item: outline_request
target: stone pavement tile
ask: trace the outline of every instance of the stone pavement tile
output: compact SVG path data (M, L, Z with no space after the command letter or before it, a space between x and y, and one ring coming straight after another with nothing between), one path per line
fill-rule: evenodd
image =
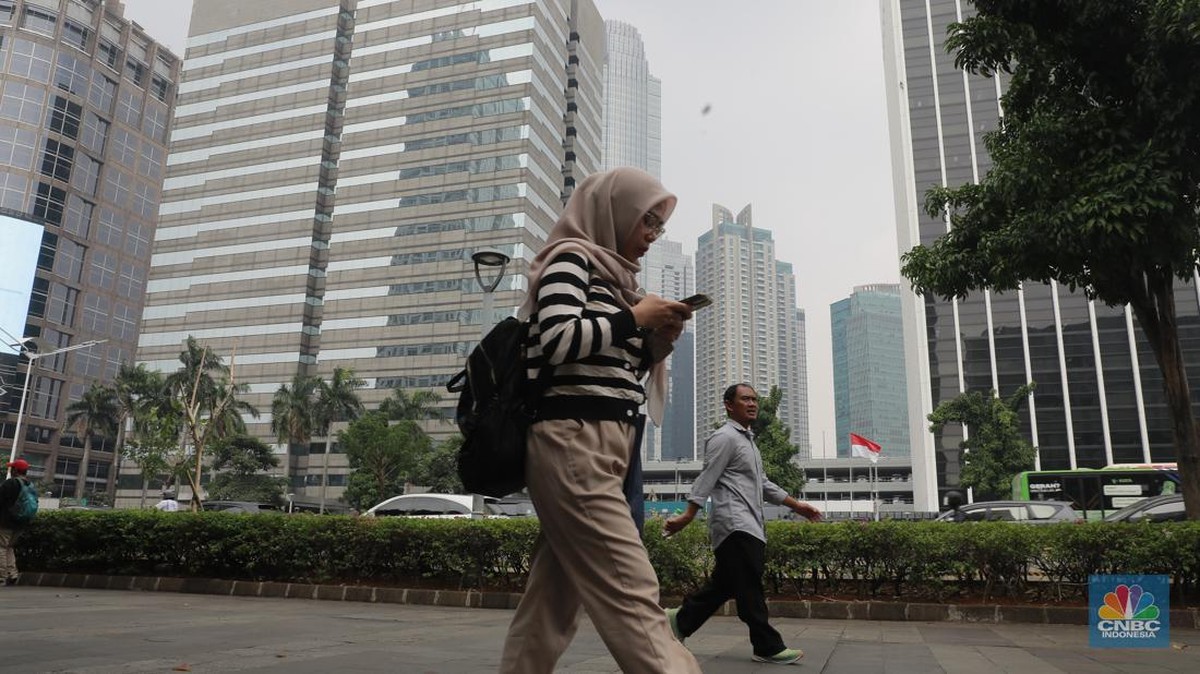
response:
M1064 640L1062 644L1052 647L1022 645L1025 653L1061 670L1073 674L1077 672L1096 673L1133 672L1200 672L1200 658L1185 651L1177 651L1173 649L1096 649L1088 646L1086 628L1076 628L1073 641Z
M1012 646L1013 642L994 631L994 625L975 624L939 623L920 623L918 627L922 640L928 644L939 644L969 646Z
M898 644L873 642L839 641L821 671L830 674L853 674L863 672L887 672L891 674L926 674L942 671L939 664L925 644Z
M985 657L974 647L966 645L940 643L927 646L935 660L940 670L952 674L967 673L974 674L999 674L1004 671Z
M1072 674L1018 647L1006 647L980 646L975 649L985 658L997 666L1001 671L1013 674Z
M267 672L283 674L382 672L467 674L496 671L512 611L266 598L228 597L99 590L67 590L17 586L0 593L0 652L20 654L4 660L3 674L78 672L89 674L163 673L185 662L195 672ZM789 645L806 650L798 669L788 670L752 661L746 626L733 617L714 617L687 643L709 674L794 671L833 674L914 674L1007 671L1024 674L1055 670L1075 674L1130 672L1200 673L1200 631L1174 630L1171 639L1187 649L1125 650L1088 648L1086 627L1057 625L1005 625L778 619L772 621ZM559 671L578 674L619 671L592 625L584 617L574 641L560 662Z

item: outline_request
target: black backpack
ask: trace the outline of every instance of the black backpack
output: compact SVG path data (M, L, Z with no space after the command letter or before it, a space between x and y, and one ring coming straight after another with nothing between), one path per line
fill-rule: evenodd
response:
M467 492L502 498L523 488L527 430L536 416L536 403L545 379L545 367L535 383L527 380L525 352L528 323L509 316L496 325L469 354L465 368L445 384L448 392L460 394L456 410L456 421L464 439L457 457L458 474Z

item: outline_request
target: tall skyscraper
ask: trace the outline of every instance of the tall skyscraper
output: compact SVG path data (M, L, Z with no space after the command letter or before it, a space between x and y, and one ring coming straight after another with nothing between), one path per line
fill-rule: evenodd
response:
M995 390L1006 396L1030 380L1037 386L1022 413L1022 431L1038 449L1038 466L1046 468L1100 467L1109 464L1173 460L1172 440L1159 369L1128 308L1099 304L1056 284L1027 283L1018 293L979 292L955 303L914 295L906 289L902 295L909 379L910 424L917 510L937 508L940 490L959 485L961 430L950 428L935 438L926 429L926 415L940 403L969 390ZM982 136L998 127L1003 79L976 78L956 69L944 46L947 27L973 12L972 4L958 0L882 0L885 64L900 252L931 241L948 230L946 218L929 218L921 207L926 189L935 185L955 186L979 180L991 167ZM1200 328L1200 309L1194 287L1179 286L1176 297L1181 332ZM1200 366L1200 341L1183 339L1184 361Z
M485 328L512 312L523 297L526 265L543 243L574 183L600 167L604 23L590 0L437 0L419 4L387 0L295 0L286 3L207 0L194 5L139 355L150 366L171 371L186 336L193 335L233 363L238 381L250 384L249 402L269 411L272 393L298 373L329 377L335 367L350 368L366 381L363 402L371 408L397 389L437 391L448 413L453 403L443 388ZM485 317L470 255L487 247L512 257L495 291L495 310ZM321 459L298 447L291 459L292 486L299 497L313 498L320 487ZM347 471L343 454L329 458L329 498L340 495ZM269 415L247 420L251 433L273 442ZM431 423L430 431L448 433L452 425Z
M66 407L95 382L111 382L121 364L133 361L166 157L167 132L175 98L179 67L177 58L123 16L121 3L96 0L29 0L0 2L0 205L1 262L9 256L36 257L36 269L25 319L13 338L35 337L44 354L96 339L106 343L34 360L18 450L31 464L30 474L57 496L74 496L84 440L65 426ZM0 348L0 452L6 460L13 445L27 361ZM105 492L114 478L112 438L96 438L86 467L85 492ZM40 250L14 248L25 220L41 225ZM0 333L0 343L13 341Z
M661 82L651 74L640 34L636 27L622 21L606 20L605 24L607 45L604 72L604 136L602 161L604 170L631 165L661 178ZM683 353L695 340L679 340L666 363L670 385L662 429L648 420L642 446L643 457L652 460L691 456L691 441L674 447L667 442L684 442L686 434L682 421L692 418L692 409L683 405L690 404L691 392L679 388L693 386L692 374L676 367L683 358L690 362L695 354ZM694 286L694 275L690 256L684 256L680 243L663 238L655 242L643 259L639 281L646 292L674 299L686 297ZM667 425L676 429L672 434L663 433Z
M602 162L605 170L621 166L634 166L661 178L661 82L651 74L640 34L636 27L621 21L609 20L605 22L607 50L604 65L604 147Z
M799 457L810 457L803 311L796 307L795 278L790 264L777 260L771 231L752 227L751 206L746 206L735 218L729 209L714 203L712 229L699 236L696 266L697 290L712 296L715 305L697 312L696 385L697 446L699 450L713 427L726 417L721 395L726 387L736 383L750 383L764 398L775 385L784 393L777 416L791 430L791 441L799 447Z
M908 457L910 452L907 394L901 315L900 286L895 284L876 284L855 287L851 296L831 304L831 322L836 429L836 456L843 458L851 457L849 438L851 432L867 437L883 446L883 454L890 457Z
M694 348L694 339L676 341L674 352L667 359L669 390L664 414L663 427L658 427L648 419L642 445L643 456L649 460L692 458L692 434L685 432L694 420L693 392L694 380L691 365L694 355L687 350ZM653 243L642 261L638 279L641 286L646 292L672 299L680 299L693 294L695 276L691 256L683 253L681 243L662 238ZM689 336L694 332L694 321L684 326ZM669 426L674 430L669 434L665 431Z

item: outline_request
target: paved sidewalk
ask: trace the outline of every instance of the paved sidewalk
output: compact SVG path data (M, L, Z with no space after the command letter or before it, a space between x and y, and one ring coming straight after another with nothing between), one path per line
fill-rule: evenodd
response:
M97 673L262 671L296 673L364 672L467 673L495 671L511 611L439 607L17 586L0 588L0 649L4 673L84 672ZM1143 650L1090 649L1087 645L1087 627L1065 625L979 624L773 619L789 644L807 651L797 670L750 662L750 647L744 626L734 618L718 617L687 641L706 672L717 674L774 671L907 674L1012 672L1019 674L1114 672L1200 672L1200 631L1173 630L1171 649ZM559 667L564 672L619 672L586 619Z

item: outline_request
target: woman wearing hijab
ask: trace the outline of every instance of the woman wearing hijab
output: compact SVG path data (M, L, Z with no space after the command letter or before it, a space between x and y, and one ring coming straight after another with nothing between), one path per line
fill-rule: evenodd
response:
M692 310L687 305L652 295L641 296L636 283L638 261L661 234L677 200L657 179L637 169L621 168L587 177L576 189L529 271L529 292L520 314L531 319L527 358L531 380L543 366L552 368L527 442L526 481L541 524L526 589L510 626L500 672L550 673L575 634L580 606L585 609L620 668L626 672L700 672L696 659L674 637L659 603L659 585L621 488L634 446L638 409L646 401L652 419L660 423L665 393L664 363ZM649 374L648 387L640 383Z

